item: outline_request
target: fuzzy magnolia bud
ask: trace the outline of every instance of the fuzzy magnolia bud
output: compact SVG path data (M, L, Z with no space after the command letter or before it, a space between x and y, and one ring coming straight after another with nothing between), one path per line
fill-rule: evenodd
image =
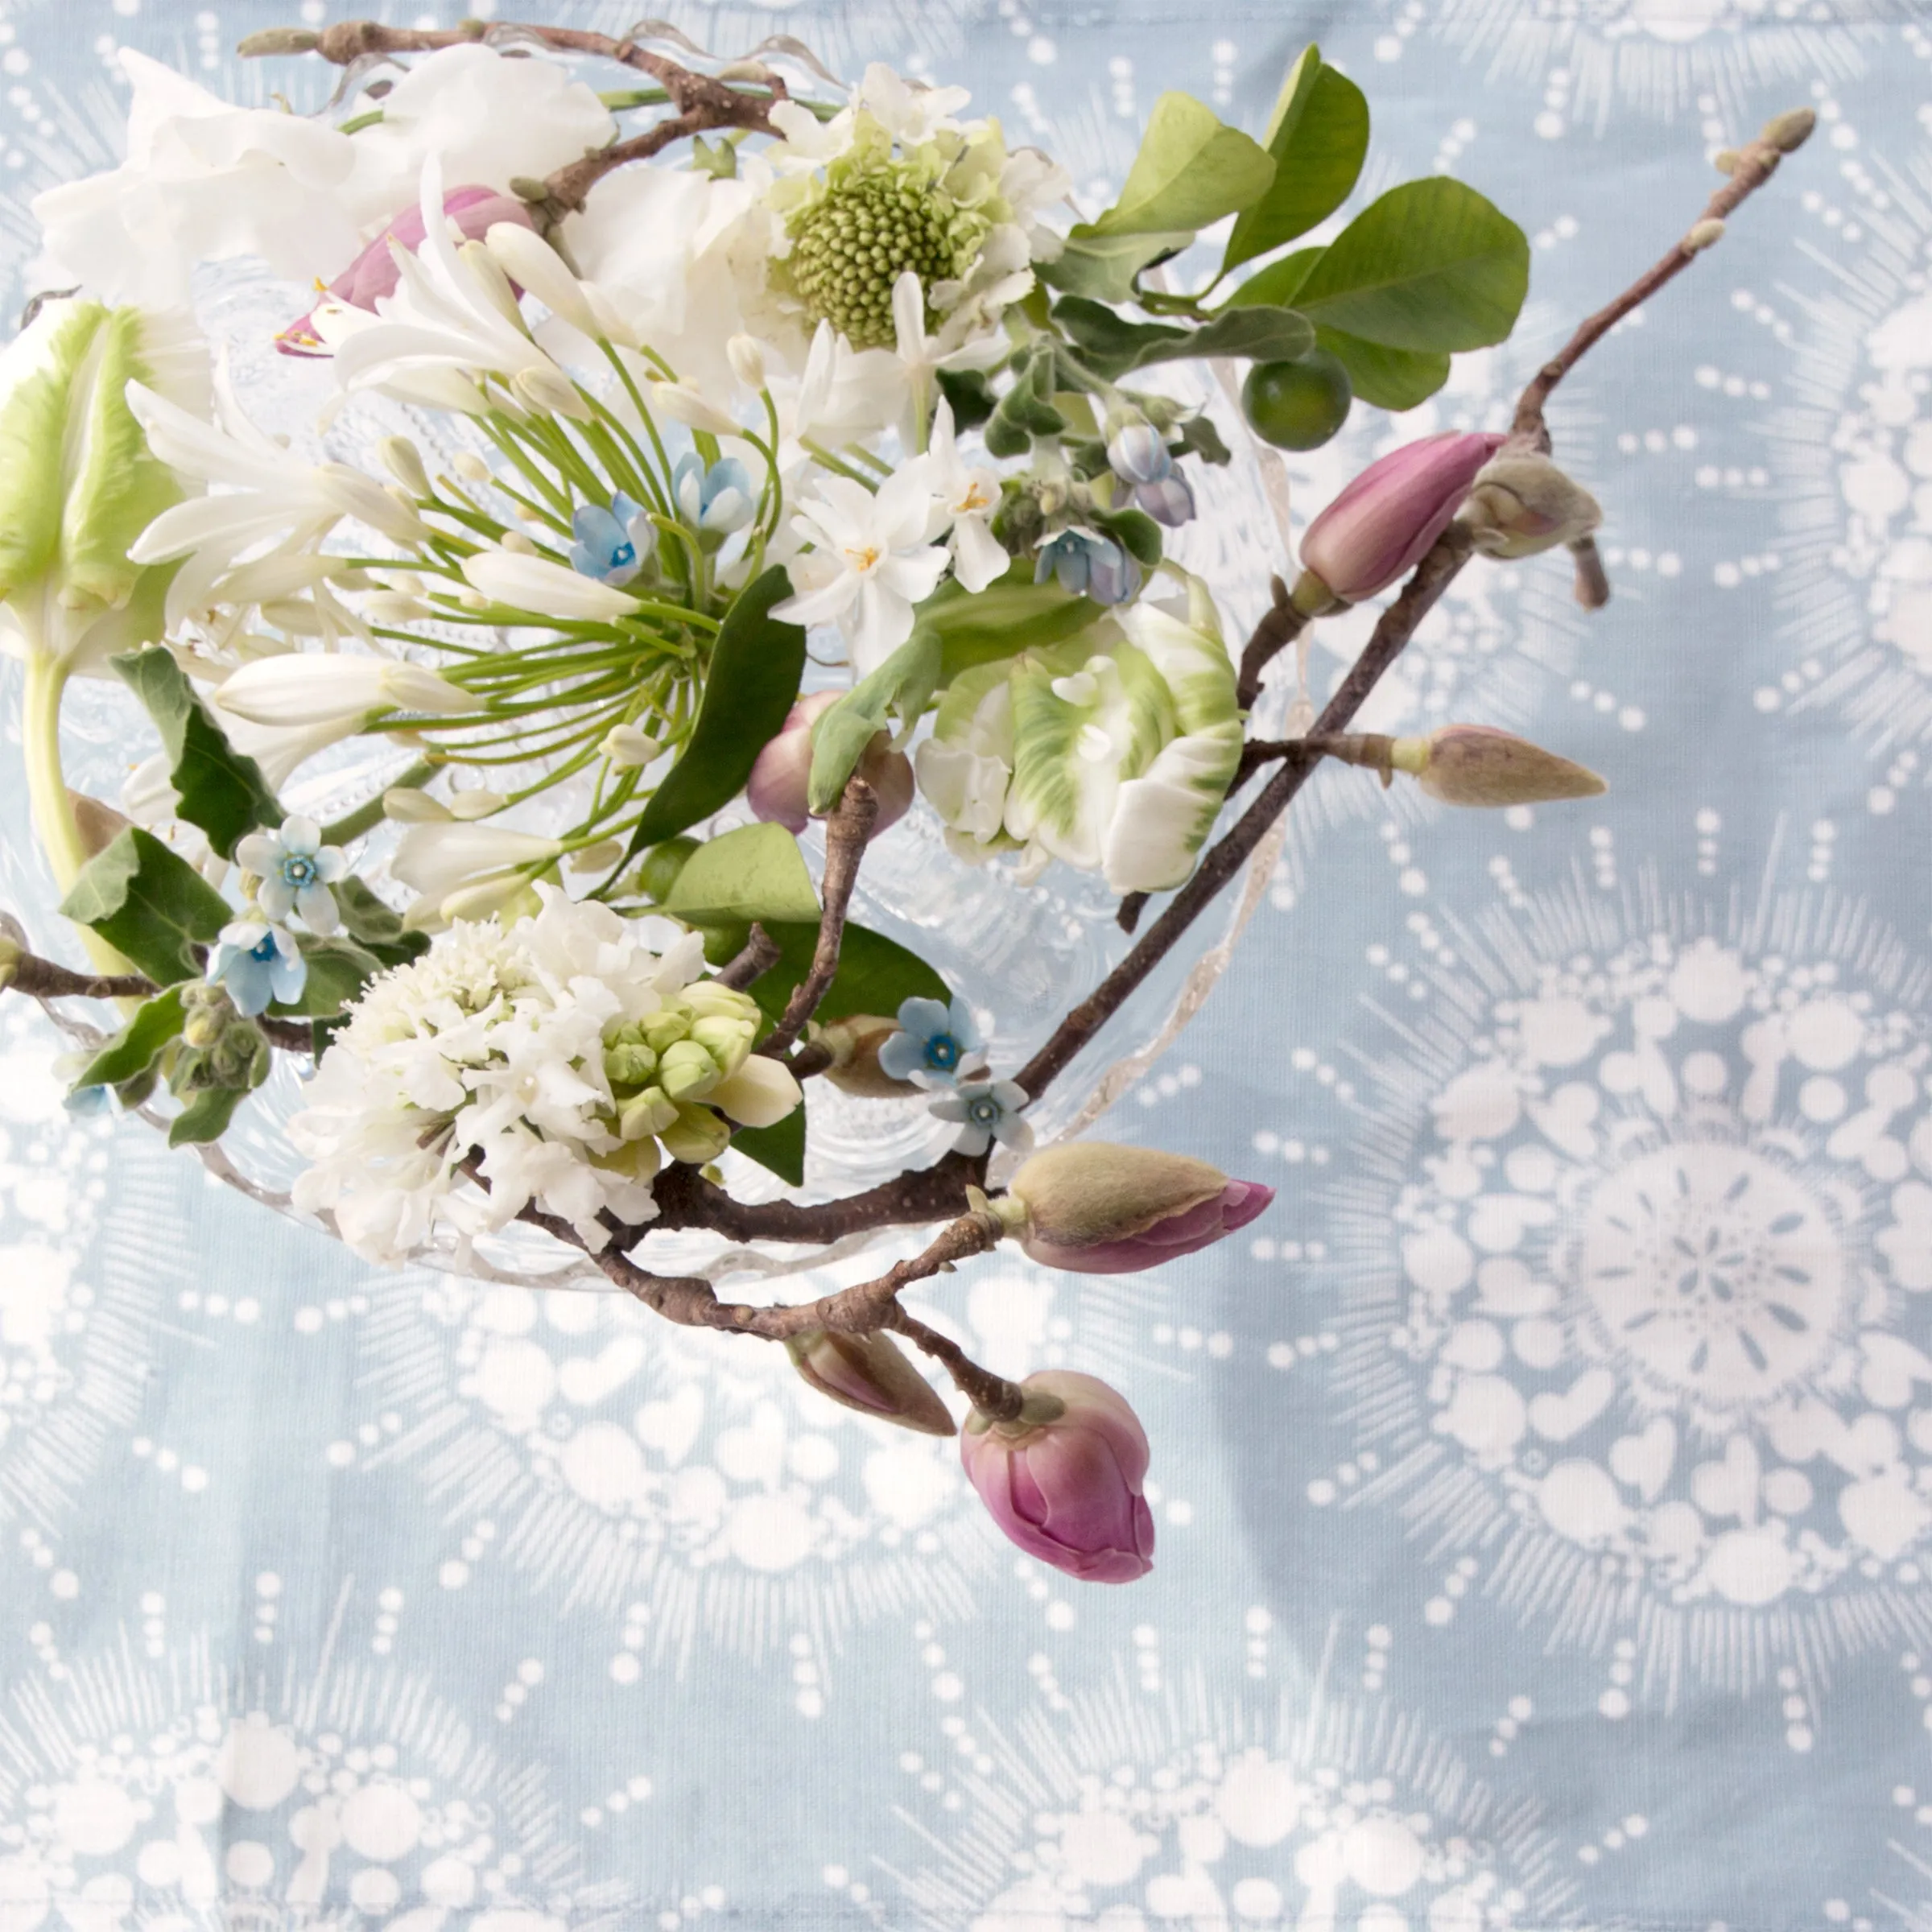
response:
M1805 144L1815 128L1817 117L1814 109L1801 107L1779 114L1766 123L1761 131L1761 138L1782 155L1794 152Z
M879 1063L880 1049L902 1030L896 1019L868 1013L847 1016L810 1030L808 1040L831 1052L834 1058L824 1076L841 1091L856 1097L889 1099L904 1098L919 1091L911 1082L894 1078L883 1071Z
M993 1203L1030 1257L1045 1265L1080 1273L1114 1274L1144 1270L1206 1247L1253 1220L1270 1203L1274 1191L1265 1185L1231 1179L1208 1163L1156 1150L1079 1140L1048 1148L1029 1158L1014 1175L1005 1201Z
M1507 732L1481 725L1452 724L1438 729L1426 737L1396 738L1389 743L1389 765L1413 774L1423 791L1442 803L1463 807L1502 807L1601 795L1608 786L1597 774Z
M1513 559L1573 542L1596 529L1601 520L1601 509L1593 497L1541 454L1510 455L1494 457L1478 473L1456 521L1472 536L1477 550L1493 557Z
M1699 221L1687 231L1680 245L1686 256L1700 253L1715 245L1724 236L1726 224L1720 218L1711 217Z
M1505 439L1496 434L1447 432L1407 444L1381 459L1356 477L1314 520L1301 542L1302 576L1293 592L1295 603L1306 614L1317 614L1335 602L1356 603L1389 587L1417 564L1442 535L1477 476Z
M316 51L321 44L321 35L314 31L287 27L263 29L246 35L236 46L237 55L244 58L304 55Z
M21 961L25 956L23 949L18 943L0 935L0 991L12 985L17 976Z
M745 787L746 800L757 819L782 824L795 834L803 832L808 822L808 786L812 752L812 729L818 718L845 694L829 691L800 699L792 708L779 732L758 753ZM911 761L891 748L889 733L875 733L860 760L856 774L872 786L879 805L869 837L875 838L899 819L910 807L914 791Z
M960 1438L962 1466L999 1528L1018 1547L1080 1580L1113 1583L1133 1581L1151 1569L1155 1533L1142 1487L1150 1456L1146 1435L1126 1400L1099 1379L1071 1371L1046 1371L1030 1377L1021 1385L1027 1405L1013 1422L993 1422L976 1410Z
M956 1433L956 1426L943 1402L891 1337L885 1334L853 1335L817 1329L786 1340L786 1350L802 1378L820 1393L848 1408L925 1434L947 1437Z

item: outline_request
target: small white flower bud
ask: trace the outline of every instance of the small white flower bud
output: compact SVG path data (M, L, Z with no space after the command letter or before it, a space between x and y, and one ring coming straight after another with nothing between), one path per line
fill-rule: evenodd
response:
M383 793L382 802L384 816L392 821L408 824L450 822L454 815L440 801L419 788L393 786Z
M454 470L461 479L474 483L487 483L492 481L492 473L487 463L479 456L471 451L464 451L457 454L453 461Z
M511 378L510 387L518 399L540 413L559 415L575 420L589 420L592 413L586 400L572 382L562 371L551 365L522 368Z
M384 437L379 447L382 460L400 485L415 498L431 495L431 487L419 450L409 439L398 436Z
M588 875L607 870L621 861L625 849L622 841L616 839L607 839L580 849L571 855L565 863L572 873Z
M521 530L506 530L501 541L501 548L515 554L534 556L538 554L537 547L532 539Z
M727 344L727 357L736 377L745 387L754 391L763 391L768 379L762 348L753 336L741 332L732 336Z
M461 822L472 822L492 815L505 808L509 801L504 795L490 790L478 788L453 791L448 803L448 816Z
M636 724L625 724L612 727L600 743L599 750L613 765L621 768L647 766L659 756L663 748L658 740L646 734Z

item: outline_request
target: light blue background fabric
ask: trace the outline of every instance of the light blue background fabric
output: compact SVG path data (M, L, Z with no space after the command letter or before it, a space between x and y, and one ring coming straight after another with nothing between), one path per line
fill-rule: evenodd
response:
M1327 773L1302 805L1266 905L1210 1006L1108 1130L1195 1152L1282 1191L1255 1231L1155 1275L1082 1281L989 1257L922 1298L1003 1368L1077 1364L1127 1391L1153 1439L1158 1568L1124 1590L1075 1586L1001 1543L960 1479L953 1447L878 1430L804 1392L777 1352L676 1332L630 1306L381 1273L221 1188L144 1131L64 1115L36 1010L0 1006L0 1929L289 1924L505 1932L696 1924L1051 1932L1064 1925L1393 1932L1922 1927L1932 1914L1932 997L1926 741L1932 730L1932 23L1841 0L1368 0L1337 6L804 2L781 13L679 5L675 19L716 49L789 31L844 72L876 56L951 80L1067 160L1084 193L1117 179L1156 93L1183 87L1258 128L1287 56L1313 36L1371 93L1373 188L1443 165L1492 195L1533 236L1535 277L1522 328L1406 427L1495 424L1535 359L1684 229L1714 182L1707 151L1795 103L1818 109L1819 133L1702 263L1589 359L1552 411L1559 456L1603 498L1613 604L1586 621L1556 561L1468 572L1399 670L1379 718L1510 724L1608 774L1610 797L1525 822L1417 811L1360 773ZM49 0L0 15L0 253L13 305L33 250L29 192L107 162L124 112L111 52L136 46L240 98L320 76L237 68L231 43L292 6ZM1302 515L1369 451L1379 420L1293 469ZM1319 630L1315 680L1331 684L1364 633L1357 619ZM619 30L625 10L564 0L544 17Z

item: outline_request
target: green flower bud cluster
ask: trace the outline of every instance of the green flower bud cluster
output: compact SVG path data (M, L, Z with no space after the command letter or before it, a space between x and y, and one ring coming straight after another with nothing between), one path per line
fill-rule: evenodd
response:
M237 1012L223 987L195 982L184 988L180 997L185 1018L180 1046L170 1075L170 1087L179 1095L208 1089L251 1090L266 1079L270 1059L269 1043L258 1026Z
M907 270L916 274L929 301L935 284L964 278L1005 205L988 189L977 156L962 160L931 143L907 155L895 155L888 130L863 113L852 148L830 164L823 183L813 182L785 221L793 246L786 269L792 289L813 321L828 320L857 349L892 345L896 339L891 308L894 283Z
M705 1096L745 1063L757 1035L760 1010L747 994L702 980L667 997L657 1012L617 1028L605 1042L602 1064L612 1091L617 1133L629 1144L657 1139L674 1159L699 1163L716 1158L730 1140L730 1127L716 1109L703 1104Z

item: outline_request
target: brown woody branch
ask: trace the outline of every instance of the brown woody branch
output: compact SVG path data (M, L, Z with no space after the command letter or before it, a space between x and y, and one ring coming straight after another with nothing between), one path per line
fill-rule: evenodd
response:
M279 30L243 43L242 52L314 52L338 67L400 53L431 52L505 35L533 39L554 51L604 58L647 73L664 88L675 113L650 128L557 170L545 182L545 199L559 214L582 208L589 189L601 175L630 161L645 159L678 140L706 130L733 128L770 134L769 109L789 96L782 77L766 68L760 82L762 92L749 92L690 69L631 40L581 29L470 20L448 30L400 28L364 20L341 22L320 31Z
M1297 638L1311 618L1294 605L1288 584L1278 574L1271 578L1271 605L1257 623L1243 653L1237 684L1236 703L1244 711L1252 708L1260 693L1264 671L1273 658Z
M741 951L714 975L716 984L736 990L745 991L778 962L782 951L762 926L755 922L750 926L746 942Z
M778 1026L757 1050L763 1055L783 1059L822 1001L837 971L849 904L864 852L879 811L877 795L867 781L856 775L848 780L840 801L826 821L826 859L821 891L823 909L812 964L792 993Z

